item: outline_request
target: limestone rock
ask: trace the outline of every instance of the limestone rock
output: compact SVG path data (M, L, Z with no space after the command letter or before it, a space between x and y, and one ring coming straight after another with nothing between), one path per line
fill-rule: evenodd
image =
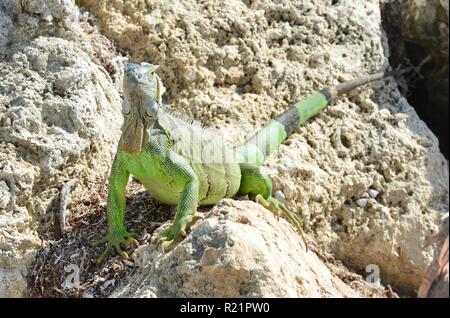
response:
M42 244L37 234L38 226L42 222L41 235L52 219L49 212L50 202L64 182L70 178L76 178L85 186L103 179L115 150L121 123L119 95L106 71L92 61L94 49L89 40L74 23L79 18L78 9L71 0L40 1L36 0L6 0L0 2L0 198L0 297L14 297L26 295L26 276L36 250Z
M161 227L154 235L152 244L140 246L131 256L141 269L124 284L113 292L112 297L356 297L360 296L327 268L321 260L311 251L306 251L300 237L284 219L277 220L273 214L259 205L250 201L222 200L189 234L182 242L169 252L163 252L156 239L163 229Z
M311 1L307 0L276 2L263 0L249 3L235 0L200 2L190 0L181 2L124 0L106 1L78 0L77 3L84 6L97 16L99 25L105 34L131 53L132 60L161 64L160 74L166 86L169 106L176 108L212 127L220 127L232 143L239 143L274 116L310 93L345 80L385 69L388 65L389 49L381 23L380 4L378 0L361 1L341 0L332 5L328 0ZM286 205L302 214L308 231L324 249L354 268L363 271L371 264L379 266L383 280L408 293L414 294L432 258L432 252L421 249L427 237L438 228L441 213L448 212L448 163L439 151L438 141L399 92L396 80L388 79L364 87L350 94L298 130L264 165L274 181L274 191L281 190L286 194ZM364 207L359 207L355 201L366 196L370 188L380 193L374 198L370 198Z
M275 115L312 92L347 79L385 69L388 65L389 49L382 29L379 0L358 1L342 0L332 4L329 0L276 2L265 0L250 3L235 0L199 2L195 1L77 0L96 15L104 34L130 52L132 61L144 61L161 65L159 72L167 88L167 106L176 108L212 127L221 127L231 144L241 142ZM281 191L289 208L300 213L305 221L305 229L323 249L353 268L363 272L370 265L378 265L383 280L410 294L415 292L432 258L432 251L422 249L426 237L436 231L442 214L448 211L448 164L439 151L437 139L400 94L395 80L390 79L369 85L350 94L298 130L266 163L264 168L274 180L274 191ZM52 199L64 181L75 176L85 189L104 177L115 150L121 121L118 90L101 63L113 63L105 68L119 70L120 66L99 51L106 41L94 41L81 29L79 13L72 0L2 0L0 7L0 296L21 296L26 294L25 275L41 242L36 231L44 238L50 221L48 210ZM134 255L141 268L128 288L121 287L114 296L270 295L275 296L355 296L311 254L304 254L291 229L254 205L239 208L240 204L225 201L230 211L220 217L221 205L170 253L163 254L153 245L141 247ZM360 197L368 200L363 207L355 203ZM368 197L369 188L378 192L378 196Z
M441 150L448 158L449 154L448 129L449 105L449 0L394 0L383 0L384 21L390 41L394 44L392 62L401 64L406 57L416 65L427 57L431 59L420 71L422 80L417 83L417 90L422 90L418 97L423 96L426 105L414 105L422 119L428 123L440 140ZM428 109L433 109L432 113Z

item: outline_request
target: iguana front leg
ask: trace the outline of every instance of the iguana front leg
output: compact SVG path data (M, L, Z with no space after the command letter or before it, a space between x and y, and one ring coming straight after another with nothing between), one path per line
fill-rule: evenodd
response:
M130 174L121 158L119 152L116 156L113 162L109 178L109 186L107 206L107 212L108 232L102 239L94 243L95 246L101 245L107 243L106 249L100 257L98 258L97 263L101 263L107 256L112 248L114 247L119 255L125 258L128 258L128 254L121 249L121 244L129 245L133 243L138 244L134 238L136 234L128 232L125 228L125 190Z
M163 168L167 175L171 176L176 180L183 183L183 189L180 195L179 202L177 206L175 219L173 225L168 229L164 233L160 239L163 248L167 248L173 243L177 242L180 236L186 236L186 232L188 228L194 220L194 217L197 210L198 203L199 181L194 171L188 162L181 156L169 150L167 157L164 159Z

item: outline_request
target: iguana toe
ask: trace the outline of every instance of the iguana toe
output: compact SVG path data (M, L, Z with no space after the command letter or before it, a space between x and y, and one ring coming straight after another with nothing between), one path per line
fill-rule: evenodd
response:
M125 259L129 259L129 255L121 249L121 244L126 245L131 245L133 244L138 246L139 245L138 241L134 237L137 235L134 233L125 231L115 230L115 231L106 235L101 239L93 243L94 246L98 246L107 243L107 246L105 250L102 254L97 260L97 265L103 262L109 254L112 248L114 247L116 251L119 255Z
M163 250L168 250L173 247L174 243L178 242L183 238L187 236L187 226L182 226L175 222L170 228L166 230L159 240L161 243Z
M257 195L255 201L260 204L275 214L279 219L279 215L282 214L286 216L297 229L305 245L306 250L308 250L308 244L301 226L302 222L301 218L296 214L287 209L283 204L276 199L270 196L265 200L262 195Z

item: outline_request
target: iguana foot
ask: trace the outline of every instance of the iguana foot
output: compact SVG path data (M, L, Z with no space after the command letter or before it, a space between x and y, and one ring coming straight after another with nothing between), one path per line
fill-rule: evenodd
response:
M308 249L308 244L301 226L303 222L300 217L296 214L290 211L280 202L276 199L271 196L269 196L266 200L262 195L258 194L255 199L255 201L263 206L267 209L274 213L278 218L280 214L285 215L294 225L297 229L304 243L307 251Z
M139 246L138 242L135 238L137 234L124 230L114 230L113 232L106 235L102 239L93 243L94 246L104 245L102 244L107 243L107 247L101 256L97 260L97 264L101 263L105 260L109 253L113 246L116 249L117 253L123 257L123 258L127 259L129 258L128 254L121 249L121 244L128 245L135 244L133 245Z
M179 242L183 238L187 236L187 233L192 225L199 219L204 219L204 216L200 214L196 214L195 216L185 218L184 220L175 220L173 225L169 229L165 230L164 234L159 239L161 243L163 250L167 250L171 248L174 244Z
M163 250L167 250L171 248L175 243L179 242L182 238L186 237L188 229L188 224L184 222L180 222L176 221L175 222L169 229L165 230L164 234L160 238L160 240Z
M186 226L182 227L178 222L175 222L171 227L164 231L163 235L159 239L161 243L163 250L167 250L171 248L175 243L179 242L181 237L185 237L186 235Z

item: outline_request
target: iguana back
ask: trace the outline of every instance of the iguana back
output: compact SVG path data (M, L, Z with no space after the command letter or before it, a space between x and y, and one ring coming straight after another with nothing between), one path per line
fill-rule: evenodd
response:
M241 174L238 159L236 156L236 151L227 145L223 140L218 132L204 126L200 123L165 107L161 107L158 119L158 123L171 140L173 144L171 149L188 160L199 179L200 183L199 198L199 204L204 205L209 205L214 204L223 198L231 198L237 193L240 184Z

